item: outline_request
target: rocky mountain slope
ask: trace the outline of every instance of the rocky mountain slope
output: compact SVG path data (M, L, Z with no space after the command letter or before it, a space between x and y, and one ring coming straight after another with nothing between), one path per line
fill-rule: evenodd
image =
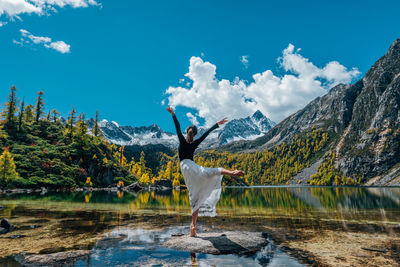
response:
M361 80L352 85L338 85L330 90L326 95L316 98L305 107L278 124L265 135L252 141L241 141L226 145L219 149L237 152L242 151L260 150L274 146L283 142L288 142L297 134L302 134L310 130L314 127L323 129L329 133L331 143L329 150L334 151L336 155L335 167L348 176L361 178L363 182L370 184L400 184L400 114L399 110L400 102L400 39L397 39L390 47L387 53L376 62Z
M163 131L160 127L155 124L148 126L137 127L127 126L121 126L114 121L110 122L106 120L103 120L98 123L102 136L110 142L119 145L140 145L157 144L161 144L170 147L175 146L177 142L176 134L172 133ZM95 121L91 118L88 122L89 130L91 131Z

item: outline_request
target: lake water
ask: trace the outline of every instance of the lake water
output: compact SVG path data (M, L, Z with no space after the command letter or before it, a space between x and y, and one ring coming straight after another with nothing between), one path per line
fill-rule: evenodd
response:
M198 232L233 230L267 232L270 243L258 253L248 256L192 254L188 252L167 249L159 245L174 234L189 233L190 209L187 191L141 192L137 193L115 192L83 192L61 193L0 195L0 217L4 217L17 226L16 230L0 237L0 266L20 266L10 255L22 252L42 254L75 249L90 249L92 254L84 260L74 262L73 266L216 266L304 266L315 261L328 264L361 265L366 261L376 263L399 263L397 245L390 245L399 241L400 227L400 188L335 187L254 187L250 188L224 188L217 209L218 216L214 218L198 218Z

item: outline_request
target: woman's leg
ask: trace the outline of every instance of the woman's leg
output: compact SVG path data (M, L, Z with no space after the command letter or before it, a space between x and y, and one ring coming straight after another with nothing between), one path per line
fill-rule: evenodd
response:
M199 209L197 209L192 215L192 222L190 226L190 235L191 237L195 237L196 235L196 224L199 211Z
M245 173L241 170L236 170L232 171L224 169L221 172L222 175L237 176L243 176Z

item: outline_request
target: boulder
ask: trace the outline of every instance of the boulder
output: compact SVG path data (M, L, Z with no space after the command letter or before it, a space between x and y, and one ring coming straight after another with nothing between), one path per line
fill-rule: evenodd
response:
M135 192L142 190L143 188L138 182L134 182L136 183L133 183L127 186L123 187L123 190L126 191L137 191Z
M161 245L161 246L171 249L191 252L194 253L213 254L217 255L224 254L251 255L259 251L268 244L265 233L257 232L226 231L221 233L212 232L210 233L201 233L196 236L198 237L190 237L189 235L177 236L173 236Z
M168 179L158 179L154 181L154 187L159 188L164 188L171 189L173 188L172 183L172 181Z
M8 220L3 218L0 222L0 234L4 234L12 231L15 229L15 226L8 221Z
M25 266L63 266L74 263L76 261L85 259L89 256L90 252L89 250L77 250L73 251L67 251L55 253L47 254L38 254L40 255L22 253L15 255L14 259L22 265Z

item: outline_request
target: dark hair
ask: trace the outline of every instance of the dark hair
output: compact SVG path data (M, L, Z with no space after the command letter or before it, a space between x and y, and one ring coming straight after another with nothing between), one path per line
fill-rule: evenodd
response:
M187 135L186 140L188 143L192 143L195 135L197 134L197 127L195 125L191 125L186 129Z
M189 126L186 130L187 134L189 131L189 129L192 129L193 135L194 137L196 135L198 131L197 127L193 124Z

